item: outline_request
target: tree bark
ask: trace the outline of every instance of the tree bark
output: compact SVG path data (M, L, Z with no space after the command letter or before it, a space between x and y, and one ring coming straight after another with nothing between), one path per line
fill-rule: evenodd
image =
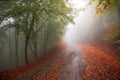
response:
M27 65L30 62L28 61L28 44L29 44L29 41L34 24L34 21L35 21L35 12L33 13L32 20L31 20L30 28L27 27L26 25L26 30L27 32L26 32L26 40L25 40L25 61ZM29 30L28 30L29 29Z
M28 43L29 39L27 38L26 37L25 44L25 61L27 65L29 63L28 58Z
M17 63L16 65L17 67L19 63L18 58L18 33L15 29L15 41L16 53L16 59Z

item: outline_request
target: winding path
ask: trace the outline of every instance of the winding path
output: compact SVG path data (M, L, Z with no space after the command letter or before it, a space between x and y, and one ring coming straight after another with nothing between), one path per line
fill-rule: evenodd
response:
M69 44L71 45L66 45L68 46L64 49L60 51L55 55L48 61L39 66L39 69L35 69L39 71L40 72L38 72L33 76L32 77L33 79L38 80L81 80L82 78L83 71L85 67L85 63L86 65L85 61L84 56L81 52L79 46L78 46L74 44ZM31 73L30 71L29 75Z
M28 65L26 65L22 67L8 71L0 73L0 80L119 80L120 78L120 61L118 60L117 60L111 56L93 46L87 45L69 44L70 45L63 44L58 47L50 54Z

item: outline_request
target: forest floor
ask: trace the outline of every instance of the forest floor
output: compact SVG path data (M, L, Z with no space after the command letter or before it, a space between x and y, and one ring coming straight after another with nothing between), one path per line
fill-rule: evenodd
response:
M30 64L11 70L3 72L0 73L0 80L119 80L120 78L120 61L117 56L113 55L114 53L115 55L115 51L110 48L111 47L106 47L105 44L101 45L81 44L68 44L70 45L64 44L62 44L59 46L48 55L47 55L40 59Z
M120 60L114 55L112 55L116 53L116 50L111 50L112 49L111 48L105 45L91 45L93 46L86 44L82 44L84 45L80 45L80 49L81 48L83 54L85 55L85 60L86 58L87 65L84 71L83 80L120 80ZM111 51L113 52L111 53L110 51Z

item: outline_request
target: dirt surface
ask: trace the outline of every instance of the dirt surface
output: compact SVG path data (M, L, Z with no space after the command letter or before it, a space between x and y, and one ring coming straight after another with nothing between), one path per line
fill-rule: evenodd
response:
M93 46L86 44L66 44L62 44L59 46L53 51L48 55L30 64L11 70L3 72L0 73L0 80L119 80L120 78L120 61L113 57L108 54L110 53L107 53L99 49L95 46Z

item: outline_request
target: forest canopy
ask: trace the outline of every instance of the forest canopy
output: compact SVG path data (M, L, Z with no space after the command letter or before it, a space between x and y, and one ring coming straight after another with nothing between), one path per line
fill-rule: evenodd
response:
M28 52L29 46L30 48L34 54L37 59L37 53L38 45L37 47L38 41L39 38L40 40L39 42L42 47L43 45L43 53L46 53L48 45L51 45L55 43L60 41L61 38L64 31L64 27L70 22L73 22L73 16L71 15L72 9L72 7L65 5L67 4L67 0L29 0L23 1L25 0L20 0L14 1L16 0L13 0L9 1L0 1L0 6L1 4L0 11L0 20L1 28L0 26L1 31L5 31L13 29L15 33L15 44L17 60L19 56L18 55L19 39L20 35L22 35L26 38L25 39L23 42L24 46L25 60L26 63L30 62L28 60Z

